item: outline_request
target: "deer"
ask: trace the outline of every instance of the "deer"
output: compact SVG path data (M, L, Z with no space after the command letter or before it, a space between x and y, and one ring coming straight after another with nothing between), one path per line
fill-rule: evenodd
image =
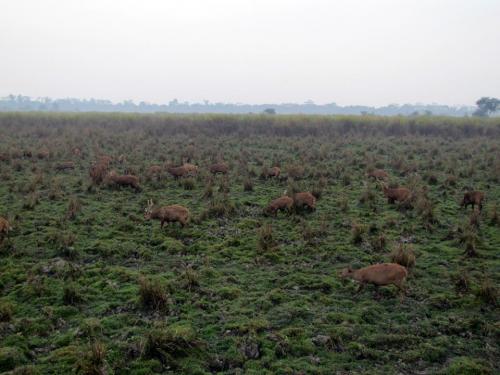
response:
M107 164L99 162L92 164L89 170L89 175L91 178L94 184L98 185L102 183L102 182L106 176L108 168Z
M105 168L109 168L110 165L113 160L113 159L111 156L107 155L101 155L98 160L98 164L105 166Z
M195 165L190 163L184 163L183 166L187 171L189 176L195 176L198 172L198 166Z
M297 209L302 209L306 208L311 211L314 211L316 208L316 199L312 193L308 192L301 192L293 194L292 198L294 203L294 207ZM285 194L286 196L286 192L285 190Z
M158 179L161 179L163 169L161 166L157 165L153 165L148 168L147 173L148 178L151 179L154 177Z
M112 171L108 173L107 177L110 181L116 185L121 186L128 186L134 188L137 192L141 191L141 189L139 185L139 180L136 176L132 175L117 175L115 171Z
M71 161L65 161L67 162L62 162L56 165L55 167L56 171L62 171L71 170L75 169L75 163Z
M37 153L37 157L40 159L45 159L49 158L50 154L50 153L49 149L45 148L41 148Z
M478 204L479 210L480 211L482 211L483 203L484 197L485 199L485 195L483 192L477 191L470 191L465 193L463 199L461 203L461 207L464 207L466 210L468 205L472 205L472 209L474 210L474 206Z
M366 284L372 284L377 287L380 286L395 285L401 292L405 293L406 289L405 286L405 282L408 275L408 272L406 268L396 263L381 263L354 270L350 267L343 269L340 276L344 279L349 278L359 282L359 287L356 294L358 294L362 291Z
M270 178L274 177L278 178L280 175L280 171L281 171L279 167L275 166L276 167L267 168L263 169L262 173L261 174L261 178L267 179Z
M8 237L9 232L13 229L12 228L9 223L4 217L0 217L0 244L4 239L4 238Z
M374 169L367 174L368 176L368 178L372 178L376 180L387 180L389 177L388 173L385 170L381 169Z
M144 218L147 220L155 219L160 220L160 226L162 229L165 223L178 222L184 228L188 223L190 214L188 209L183 206L179 205L174 205L158 207L154 207L153 200L148 200L147 206L145 209Z
M172 166L167 166L166 168L167 172L171 174L175 179L177 179L181 177L193 176L197 174L198 168L198 167L192 164L186 163L184 164L176 167Z
M80 148L76 147L75 146L72 150L72 154L77 157L80 158L82 158L82 152Z
M212 165L211 165L209 169L210 173L214 174L222 174L224 175L228 173L229 171L229 167L227 163L223 162L219 162Z
M291 212L292 208L293 208L294 202L292 198L288 196L285 195L281 197L273 200L272 200L264 210L265 214L267 214L272 215L276 217L279 211Z
M411 191L408 189L403 187L393 188L388 188L386 184L381 184L383 191L384 195L388 198L388 203L393 204L397 201L398 202L404 202L408 201L411 197Z

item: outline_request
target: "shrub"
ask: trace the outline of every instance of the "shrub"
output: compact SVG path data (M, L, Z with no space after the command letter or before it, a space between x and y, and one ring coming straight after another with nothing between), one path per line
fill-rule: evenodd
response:
M386 249L385 248L387 243L386 237L382 234L380 234L380 235L372 237L371 241L370 242L372 249L378 252L381 252Z
M66 284L63 289L63 297L62 297L64 305L75 305L84 301L84 298L80 290L74 283L69 283L71 284Z
M193 190L195 187L195 182L193 178L187 178L182 180L182 186L184 190Z
M294 165L287 166L289 167L286 169L288 177L295 179L300 179L304 177L305 170L304 166L296 164L292 164Z
M0 302L0 322L7 322L11 321L13 314L13 307L11 303L7 302Z
M71 220L75 219L77 214L77 213L81 211L81 203L77 197L71 197L69 200L66 215L66 219Z
M416 262L416 258L413 250L411 246L406 247L403 243L399 243L391 252L390 257L391 262L399 264L409 269L415 266Z
M476 293L476 296L485 303L489 304L493 306L497 306L498 302L498 289L494 284L489 278L485 278L481 283L479 288Z
M475 360L471 358L467 357L457 357L452 360L449 365L444 372L445 375L489 375L493 374L490 368L481 361Z
M492 208L490 215L490 224L493 225L500 225L500 217L498 211L498 205L496 202L495 204Z
M275 248L276 244L273 236L272 225L270 224L265 224L259 228L257 233L258 237L257 249L258 253L265 253Z
M217 198L212 200L207 210L202 213L201 218L202 219L209 217L222 217L227 216L233 214L236 210L234 204L225 197L223 198Z
M470 226L463 230L460 238L460 242L465 246L464 254L469 257L476 257L479 255L477 251L477 246L479 241L479 237L477 231L472 227Z
M197 271L190 267L187 267L183 273L182 272L181 278L183 287L189 290L190 291L195 288L199 287L199 279L200 279L199 275Z
M351 227L351 231L352 241L354 244L358 244L362 242L364 233L366 232L366 228L365 226L358 223L354 222Z
M462 294L467 293L470 289L470 279L468 273L464 271L465 272L460 272L454 275L453 274L452 280L454 284L456 293L458 294Z
M254 189L252 180L250 178L246 178L244 181L243 186L244 191L246 192L250 192Z
M24 354L19 348L15 347L6 346L4 347L0 347L0 372L4 373L5 372L13 369L22 364L26 362L26 358Z
M103 343L95 341L90 344L90 348L84 353L82 358L77 365L76 370L77 374L92 375L104 375L108 373L108 365L106 361L106 349Z
M162 364L176 367L176 359L187 356L203 346L202 341L198 338L196 333L190 325L177 324L172 326L166 327L160 325L149 330L146 336L146 341L144 349L144 355L149 358L157 358Z
M168 308L169 302L169 296L166 291L166 289L158 280L150 279L143 277L139 277L139 290L140 302L143 308L151 310L163 310Z

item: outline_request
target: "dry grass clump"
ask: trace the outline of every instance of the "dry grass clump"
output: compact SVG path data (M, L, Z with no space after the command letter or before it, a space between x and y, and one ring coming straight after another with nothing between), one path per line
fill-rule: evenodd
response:
M403 243L399 243L391 252L390 257L391 262L399 264L409 269L415 266L416 262L416 258L415 254L411 245L404 245Z

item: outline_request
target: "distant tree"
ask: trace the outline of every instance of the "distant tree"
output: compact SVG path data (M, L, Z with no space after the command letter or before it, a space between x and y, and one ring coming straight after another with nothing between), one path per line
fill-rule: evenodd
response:
M273 108L266 108L263 112L263 113L271 115L275 115L276 114L276 110Z
M500 110L500 100L495 98L486 97L482 97L476 102L477 108L473 114L475 116L483 117L487 117L492 113L498 110Z

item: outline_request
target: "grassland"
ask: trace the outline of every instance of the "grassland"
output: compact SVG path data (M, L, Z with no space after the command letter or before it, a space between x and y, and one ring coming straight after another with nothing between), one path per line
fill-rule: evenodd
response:
M500 120L477 119L290 116L204 116L92 114L16 114L0 113L0 213L14 228L0 246L0 370L17 374L148 374L152 373L303 374L492 374L500 372L500 335L498 289L500 276ZM410 268L407 296L401 301L395 288L367 288L357 296L354 282L339 279L339 271L350 264L354 267L389 261L401 242L406 255L415 254L417 264ZM266 217L262 211L269 201L285 191L312 190L319 196L316 212ZM102 154L113 156L112 169L140 176L142 192L91 183L89 166ZM158 222L142 219L148 198L160 204L182 204L191 210L192 220L186 229L174 224L161 230ZM381 167L390 173L390 183L409 187L416 195L411 207L388 204L377 184L367 179L366 171ZM179 163L188 158L201 169L198 177L176 180L165 174L161 180L147 179L146 169L153 164ZM486 192L487 200L480 215L459 207L462 194L470 188ZM232 166L228 177L208 175L208 165L217 160L225 160ZM282 179L259 179L263 167L281 166ZM76 169L59 173L54 166L68 160L75 161Z

